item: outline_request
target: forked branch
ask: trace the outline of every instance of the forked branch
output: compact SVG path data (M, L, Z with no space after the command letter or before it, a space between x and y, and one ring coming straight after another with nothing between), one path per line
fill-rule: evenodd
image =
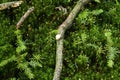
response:
M60 76L62 68L63 62L63 55L62 50L63 52L63 46L64 34L66 30L70 27L71 27L71 23L72 24L74 19L75 19L76 16L79 12L84 6L86 4L91 0L79 0L75 6L66 19L63 23L59 26L57 35L56 36L57 45L56 56L56 64L54 74L53 80L60 80Z

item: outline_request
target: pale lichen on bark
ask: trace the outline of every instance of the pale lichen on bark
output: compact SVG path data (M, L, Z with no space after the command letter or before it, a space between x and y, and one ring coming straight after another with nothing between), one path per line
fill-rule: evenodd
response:
M20 6L20 3L21 5L23 1L14 1L12 2L8 2L0 4L0 10L3 10L11 7L14 8Z

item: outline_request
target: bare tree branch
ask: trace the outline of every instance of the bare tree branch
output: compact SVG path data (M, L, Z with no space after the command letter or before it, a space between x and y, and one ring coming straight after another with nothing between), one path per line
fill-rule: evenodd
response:
M63 59L63 55L62 50L63 52L63 46L64 34L66 30L70 27L71 27L71 23L72 24L74 19L75 19L76 16L79 12L84 6L86 4L91 0L79 0L73 9L70 13L65 21L59 26L57 35L56 36L57 45L56 56L56 63L54 75L53 80L60 80L60 76L62 68L63 63L62 65Z
M27 12L23 15L19 21L16 26L16 30L17 29L21 26L24 21L30 14L34 9L34 7L30 7L32 8L29 8Z
M24 1L14 1L12 2L8 2L0 4L0 10L2 10L12 7L17 7Z

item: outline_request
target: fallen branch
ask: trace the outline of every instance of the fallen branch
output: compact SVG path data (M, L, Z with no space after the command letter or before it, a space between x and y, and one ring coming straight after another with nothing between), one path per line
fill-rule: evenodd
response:
M30 7L32 8L29 8L27 12L22 16L18 23L17 22L16 29L17 29L21 26L25 19L29 16L32 11L33 13L34 7Z
M12 8L17 7L24 1L14 1L12 2L8 2L0 4L0 10L2 10L12 7Z
M63 56L63 52L62 54L63 48L63 46L64 34L67 29L71 27L71 23L72 24L74 19L75 19L76 16L79 12L84 6L86 4L91 0L79 0L73 9L70 13L65 21L59 26L57 35L56 36L57 45L56 56L56 63L54 75L53 80L60 80L60 76L62 68Z

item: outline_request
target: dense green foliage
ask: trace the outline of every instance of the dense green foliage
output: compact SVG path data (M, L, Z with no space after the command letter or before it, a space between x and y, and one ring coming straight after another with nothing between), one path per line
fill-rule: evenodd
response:
M37 80L52 80L53 75L55 66L55 62L56 44L55 37L58 27L65 19L74 6L76 4L77 0L24 0L23 4L17 8L11 8L1 11L0 12L0 80L30 80L28 79ZM64 47L63 51L64 55L63 68L61 76L61 80L115 80L119 80L120 76L119 72L120 70L120 43L120 1L118 0L96 0L92 2L85 6L85 8L79 13L71 27L65 34ZM35 10L25 21L18 31L16 29L16 25L19 20L26 11L34 5ZM66 8L68 12L65 14L61 11L54 9L61 5ZM0 3L13 1L15 0L0 0Z

